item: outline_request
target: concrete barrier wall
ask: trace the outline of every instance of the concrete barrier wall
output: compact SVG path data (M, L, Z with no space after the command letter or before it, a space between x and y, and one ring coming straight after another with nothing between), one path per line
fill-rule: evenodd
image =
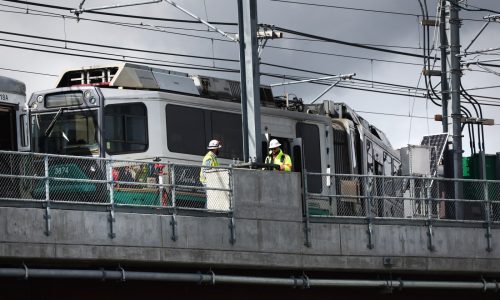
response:
M485 229L475 227L433 226L435 252L428 249L427 226L375 224L373 228L373 249L368 248L367 224L360 223L314 222L310 224L310 235L311 247L305 246L305 229L302 212L302 197L300 193L300 174L242 170L234 170L235 230L235 243L231 244L230 216L213 214L209 216L176 215L176 241L172 239L171 215L116 212L114 226L115 238L109 238L110 229L107 212L52 209L52 233L48 237L44 233L45 228L44 209L34 208L0 207L0 259L12 263L20 263L24 260L50 262L56 264L69 264L84 261L97 265L113 263L164 266L181 265L195 267L228 267L243 268L348 271L352 272L383 271L454 273L500 273L500 231L497 227L492 230L492 252L486 251Z

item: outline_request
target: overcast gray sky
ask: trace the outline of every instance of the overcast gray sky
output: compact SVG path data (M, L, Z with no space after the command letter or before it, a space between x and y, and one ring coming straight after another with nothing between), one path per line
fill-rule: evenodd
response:
M69 11L0 0L0 15L2 19L0 75L16 78L26 83L28 93L54 87L57 77L53 76L12 71L7 69L57 75L69 68L103 64L111 62L97 57L133 60L138 61L142 58L169 61L160 63L179 62L237 69L238 63L160 55L141 52L93 47L74 43L24 37L19 34L95 44L210 57L238 59L238 46L200 25L131 18L123 18L83 13L79 23ZM419 24L421 10L417 0L298 0L282 1L258 0L259 23L271 24L288 29L344 41L372 45L382 48L418 54L422 54L422 30ZM426 87L420 75L423 59L317 41L307 41L298 36L286 34L284 39L269 40L262 53L262 62L275 64L329 74L356 73L356 78L414 87ZM441 124L430 119L442 110L428 100L409 96L399 96L335 87L322 98L346 103L359 112L366 119L386 133L395 148L411 144L418 144L423 135L441 133ZM204 19L216 22L237 22L237 9L235 0L176 0L178 4ZM104 12L143 16L192 20L186 15L165 2L110 10ZM471 66L462 77L463 86L468 89L500 85L500 77L476 66ZM460 15L464 20L461 29L462 49L466 47L484 24L483 17L491 13L483 11L462 11ZM468 51L500 47L500 23L490 23ZM312 83L274 88L275 95L287 92L296 94L307 102L319 95L326 87ZM500 125L485 128L487 153L500 152ZM261 72L274 73L289 76L318 77L323 75L261 65ZM485 8L500 12L500 0L469 1L467 9ZM139 2L132 0L86 0L83 8ZM77 8L82 0L34 0L32 2ZM239 79L237 74L212 72L201 70L177 69L192 74L203 74L234 79ZM484 118L494 118L500 124L500 106L483 106ZM469 90L470 94L500 98L499 88ZM490 55L469 55L466 60L500 60L499 50ZM33 51L29 48L92 56L88 58ZM435 0L428 0L429 15L437 15L437 5ZM266 84L279 82L283 80L262 76L261 81ZM219 29L236 34L237 27L220 25ZM464 150L470 152L468 133L465 129ZM500 100L480 100L489 104L500 105ZM431 27L431 42L439 37ZM55 48L25 43L33 43L59 47ZM165 33L158 31L158 26L164 26ZM433 85L437 84L440 78L433 78ZM380 84L373 84L374 89L380 89ZM382 115L378 113L394 114L403 116ZM29 49L20 49L5 46L15 46ZM500 73L500 67L491 69Z

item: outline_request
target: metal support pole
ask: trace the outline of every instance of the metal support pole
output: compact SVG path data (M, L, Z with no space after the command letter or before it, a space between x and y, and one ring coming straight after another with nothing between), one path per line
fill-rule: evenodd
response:
M453 155L454 177L456 179L461 179L463 174L462 165L462 143L461 128L460 93L461 72L460 59L458 56L460 53L460 25L459 12L460 8L458 2L460 0L450 0L450 29L451 81L452 114L453 128ZM454 190L454 200L463 199L463 184L459 181L455 181ZM464 219L463 203L456 201L455 204L455 215L457 219Z
M448 132L448 101L450 97L449 84L448 80L447 67L448 44L448 40L446 30L446 0L441 0L440 5L440 32L441 66L441 83L442 105L442 115L443 117L442 122L443 132L446 133Z
M246 75L245 52L245 45L243 37L244 35L243 12L242 0L238 0L238 18L239 41L240 70L240 81L241 103L242 122L243 150L243 162L248 162L249 155L248 138L248 126L247 103L247 96Z
M261 126L260 105L260 79L258 55L257 30L257 1L244 0L246 1L239 0L238 5L240 11L238 15L242 17L238 22L243 24L243 35L239 38L243 41L240 47L243 47L245 70L241 70L242 74L242 82L244 81L246 85L246 109L247 123L242 126L247 128L247 136L243 136L243 139L247 139L248 143L248 161L262 162Z

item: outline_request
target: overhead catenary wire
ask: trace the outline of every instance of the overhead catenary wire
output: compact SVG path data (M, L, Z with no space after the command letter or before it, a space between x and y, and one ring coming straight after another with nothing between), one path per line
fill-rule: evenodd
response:
M404 12L392 11L372 9L362 8L351 7L335 5L327 4L323 4L307 2L294 1L286 0L269 0L272 2L280 2L290 4L296 4L301 5L318 7L325 8L331 8L347 10L360 12L377 13L384 14L399 15L404 16L419 17L420 15L412 13ZM476 21L481 22L484 20L478 19L462 19L469 21ZM430 17L436 17L435 15Z
M183 19L178 19L164 18L145 16L141 16L126 14L121 14L113 13L98 11L90 11L86 13L92 14L108 16L119 17L140 19L147 20L151 20L168 22L187 23L199 24L198 21ZM54 9L59 10L70 11L75 8L62 6L46 4L36 2L20 0L2 0L0 1L22 4ZM227 22L213 21L210 23L217 25L237 26L237 22Z
M299 36L302 36L312 38L329 42L349 46L370 50L388 53L406 56L416 57L420 58L423 56L421 55L407 52L399 51L364 45L357 43L349 42L331 38L326 37L312 34L298 31L277 26L273 27L279 31Z
M231 72L234 72L234 70L231 70ZM284 65L283 68L286 68ZM214 70L217 71L219 70ZM212 57L211 59L213 59ZM174 65L174 67L175 67L175 66ZM281 77L281 76L280 75L280 77Z
M3 70L13 72L23 73L36 75L49 76L53 77L57 77L58 75L47 73L38 72L32 71L23 70L10 68L2 67L0 67L0 70Z
M4 44L0 46L1 47L7 47L31 51L36 51L40 52L49 53L61 55L67 55L81 57L98 59L116 61L122 62L125 61L133 63L147 63L154 66L171 67L175 68L212 71L218 72L233 73L237 73L240 71L236 69L226 68L216 68L200 65L192 64L191 66L187 66L179 64L173 65L171 64L148 62L148 57L143 59L147 61L136 61L120 59L116 59L92 55L88 55L75 53L69 53L58 51L54 51L42 49L36 49L32 47L26 47L11 45ZM342 88L353 89L360 91L367 91L380 93L394 95L402 95L406 97L407 93L378 90L371 88L364 88L349 86L338 86ZM277 74L267 73L261 72L261 76L269 76L274 78L278 78L282 79L284 76L281 74ZM500 105L490 103L485 105L496 106L500 106ZM295 79L298 77L286 76L286 78ZM497 100L500 100L500 98L488 97L489 98ZM327 76L332 74L322 73L327 75ZM425 96L420 96L420 98L425 98ZM394 85L395 84L386 83L390 85ZM283 68L287 68L284 65ZM321 84L320 82L315 84ZM479 97L485 97L484 95Z
M152 26L152 24L147 24L142 22L137 24L120 22L105 20L92 19L88 18L81 17L77 18L77 17L71 15L59 14L36 10L31 9L28 13L24 12L22 14L36 15L38 16L63 18L100 23L141 30L159 32L175 35L194 38L211 40L209 39L226 42L226 40L220 39L215 39L211 37L204 36L166 30L165 29L181 30L183 29L161 26ZM205 30L202 31L205 33L213 33L212 31L208 32ZM196 30L194 29L186 28L182 30ZM37 14L33 14L32 10L37 12ZM15 12L7 11L13 13L18 13L20 12ZM24 9L17 7L13 7L19 9ZM6 5L0 4L1 7Z
M24 8L1 4L0 6L5 6L22 10L21 12L5 11L4 12L23 14L23 15L28 14L52 17L61 17L70 19L71 18L85 21L96 22L144 30L156 31L160 31L165 33L188 37L198 38L221 42L231 42L231 41L209 37L178 32L168 31L163 28L174 30L195 31L207 33L214 33L214 31L208 31L199 29L178 27L153 25L142 22L137 24L93 19L80 17L78 18L70 15L58 14L32 9L27 13ZM392 48L421 49L419 48L415 48L402 46L388 45L376 45L365 43L358 43L362 45ZM375 61L400 63L403 64L411 64L413 63L378 59L374 59ZM289 47L288 48L280 47L283 49L301 51L300 49L296 49ZM302 39L309 41L326 42L321 40L307 39ZM270 48L281 48L276 46L267 46ZM40 14L32 14L33 10ZM347 57L349 56L336 55L342 57ZM359 58L362 59L372 59L370 58Z

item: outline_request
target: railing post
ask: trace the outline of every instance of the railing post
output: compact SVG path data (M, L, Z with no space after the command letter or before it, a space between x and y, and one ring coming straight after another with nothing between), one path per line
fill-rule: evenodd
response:
M433 182L428 178L424 178L424 184L426 199L427 220L426 222L428 227L427 231L428 239L428 248L431 252L435 251L435 247L433 243L433 239L432 210L433 201L432 200L430 188L430 182Z
M383 217L386 217L385 211L387 210L386 208L386 204L390 201L385 197L387 197L386 192L386 179L384 175L382 178L381 176L382 181L381 183L382 187L381 190L382 190L382 194L380 199L378 200L381 201L382 201L382 211L378 213ZM389 206L388 204L388 206L389 208L391 204L392 206L392 200Z
M230 236L229 241L231 245L234 245L236 241L235 232L234 208L234 184L233 177L234 173L233 171L233 167L228 168L228 173L229 179L228 177L230 191L229 192L229 203L230 217L229 222Z
M115 213L114 192L114 180L113 176L112 163L111 159L107 160L105 160L106 174L108 184L109 198L110 203L108 219L110 231L108 235L111 239L115 238L117 236L114 232Z
M329 197L329 203L330 201L329 210L329 214L332 215L338 216L338 198L334 196L337 196L337 179L334 173L333 175L332 172L330 168L328 174L329 172L328 178L330 178Z
M309 211L308 194L307 187L308 189L307 180L307 171L304 167L302 174L303 186L303 204L305 216L304 218L305 228L304 227L305 234L305 241L304 245L307 247L311 247L310 236L310 226Z
M493 251L492 244L491 223L491 205L489 197L488 182L486 178L485 177L483 182L484 186L484 194L485 214L485 218L486 224L485 222L486 231L485 238L486 236L487 244L486 251L491 252Z
M372 198L373 197L369 196L368 189L369 184L368 183L369 179L368 175L363 177L364 181L364 190L363 194L365 195L365 208L367 224L368 243L367 246L368 249L372 249L374 248L373 239L373 220L371 206L372 208Z
M170 223L172 230L171 240L175 242L178 239L177 232L176 209L176 190L175 169L175 165L172 163L169 164L170 169L171 183L172 190L171 194L172 200L173 211Z
M175 210L176 206L176 189L175 170L175 165L171 163L169 165L171 180L170 179L171 185L171 191L172 205Z
M46 200L45 209L45 213L44 217L45 221L45 235L48 236L51 234L51 213L50 192L50 183L49 168L49 164L48 155L44 155L44 164L45 186L45 202Z

